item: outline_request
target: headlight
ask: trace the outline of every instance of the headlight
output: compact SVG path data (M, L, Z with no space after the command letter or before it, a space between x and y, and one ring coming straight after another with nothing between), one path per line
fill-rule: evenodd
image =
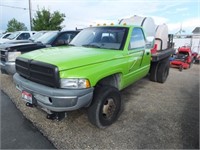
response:
M60 84L61 88L67 88L76 89L89 88L90 87L90 83L89 80L85 79L73 79L70 78L66 79L61 79L60 82L61 80Z
M21 52L8 52L8 61L15 61L16 58L20 55L21 55Z

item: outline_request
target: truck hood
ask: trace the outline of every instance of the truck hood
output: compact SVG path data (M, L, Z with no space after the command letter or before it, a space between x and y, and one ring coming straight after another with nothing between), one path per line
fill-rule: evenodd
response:
M28 53L21 55L20 57L31 59L47 63L54 65L56 65L59 69L61 71L65 70L93 64L102 62L114 59L120 58L122 55L122 51L118 50L101 49L97 48L90 48L78 47L74 47L68 46L70 47L63 46L61 47L47 48L38 50Z

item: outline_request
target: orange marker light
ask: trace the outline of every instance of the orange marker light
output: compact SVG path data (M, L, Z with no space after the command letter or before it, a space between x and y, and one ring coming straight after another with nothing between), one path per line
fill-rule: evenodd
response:
M86 80L85 85L86 83L86 88L90 88L90 84L89 80Z

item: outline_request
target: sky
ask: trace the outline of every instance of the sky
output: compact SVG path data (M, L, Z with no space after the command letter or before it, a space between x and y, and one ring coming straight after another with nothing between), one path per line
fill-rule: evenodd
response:
M32 13L32 17L34 17L36 10L44 8L48 9L52 12L54 11L58 11L66 15L65 20L62 24L64 26L64 30L69 30L77 28L83 28L88 27L91 25L96 26L94 25L106 23L109 24L111 23L118 24L120 19L130 17L135 15L147 17L152 17L156 24L162 24L164 23L168 25L169 33L175 33L179 31L181 27L186 32L183 34L191 34L195 27L200 27L200 0L31 0ZM30 29L30 23L28 7L29 7L29 0L0 0L0 32L7 30L7 25L8 21L14 18L23 23Z

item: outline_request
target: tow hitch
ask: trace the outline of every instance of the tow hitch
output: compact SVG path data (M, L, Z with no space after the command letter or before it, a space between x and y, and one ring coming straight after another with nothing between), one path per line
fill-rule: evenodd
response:
M53 112L47 109L43 108L40 109L44 110L47 114L46 118L52 120L60 121L65 118L67 117L67 113L65 112ZM37 106L28 102L26 104L27 107L35 107Z

